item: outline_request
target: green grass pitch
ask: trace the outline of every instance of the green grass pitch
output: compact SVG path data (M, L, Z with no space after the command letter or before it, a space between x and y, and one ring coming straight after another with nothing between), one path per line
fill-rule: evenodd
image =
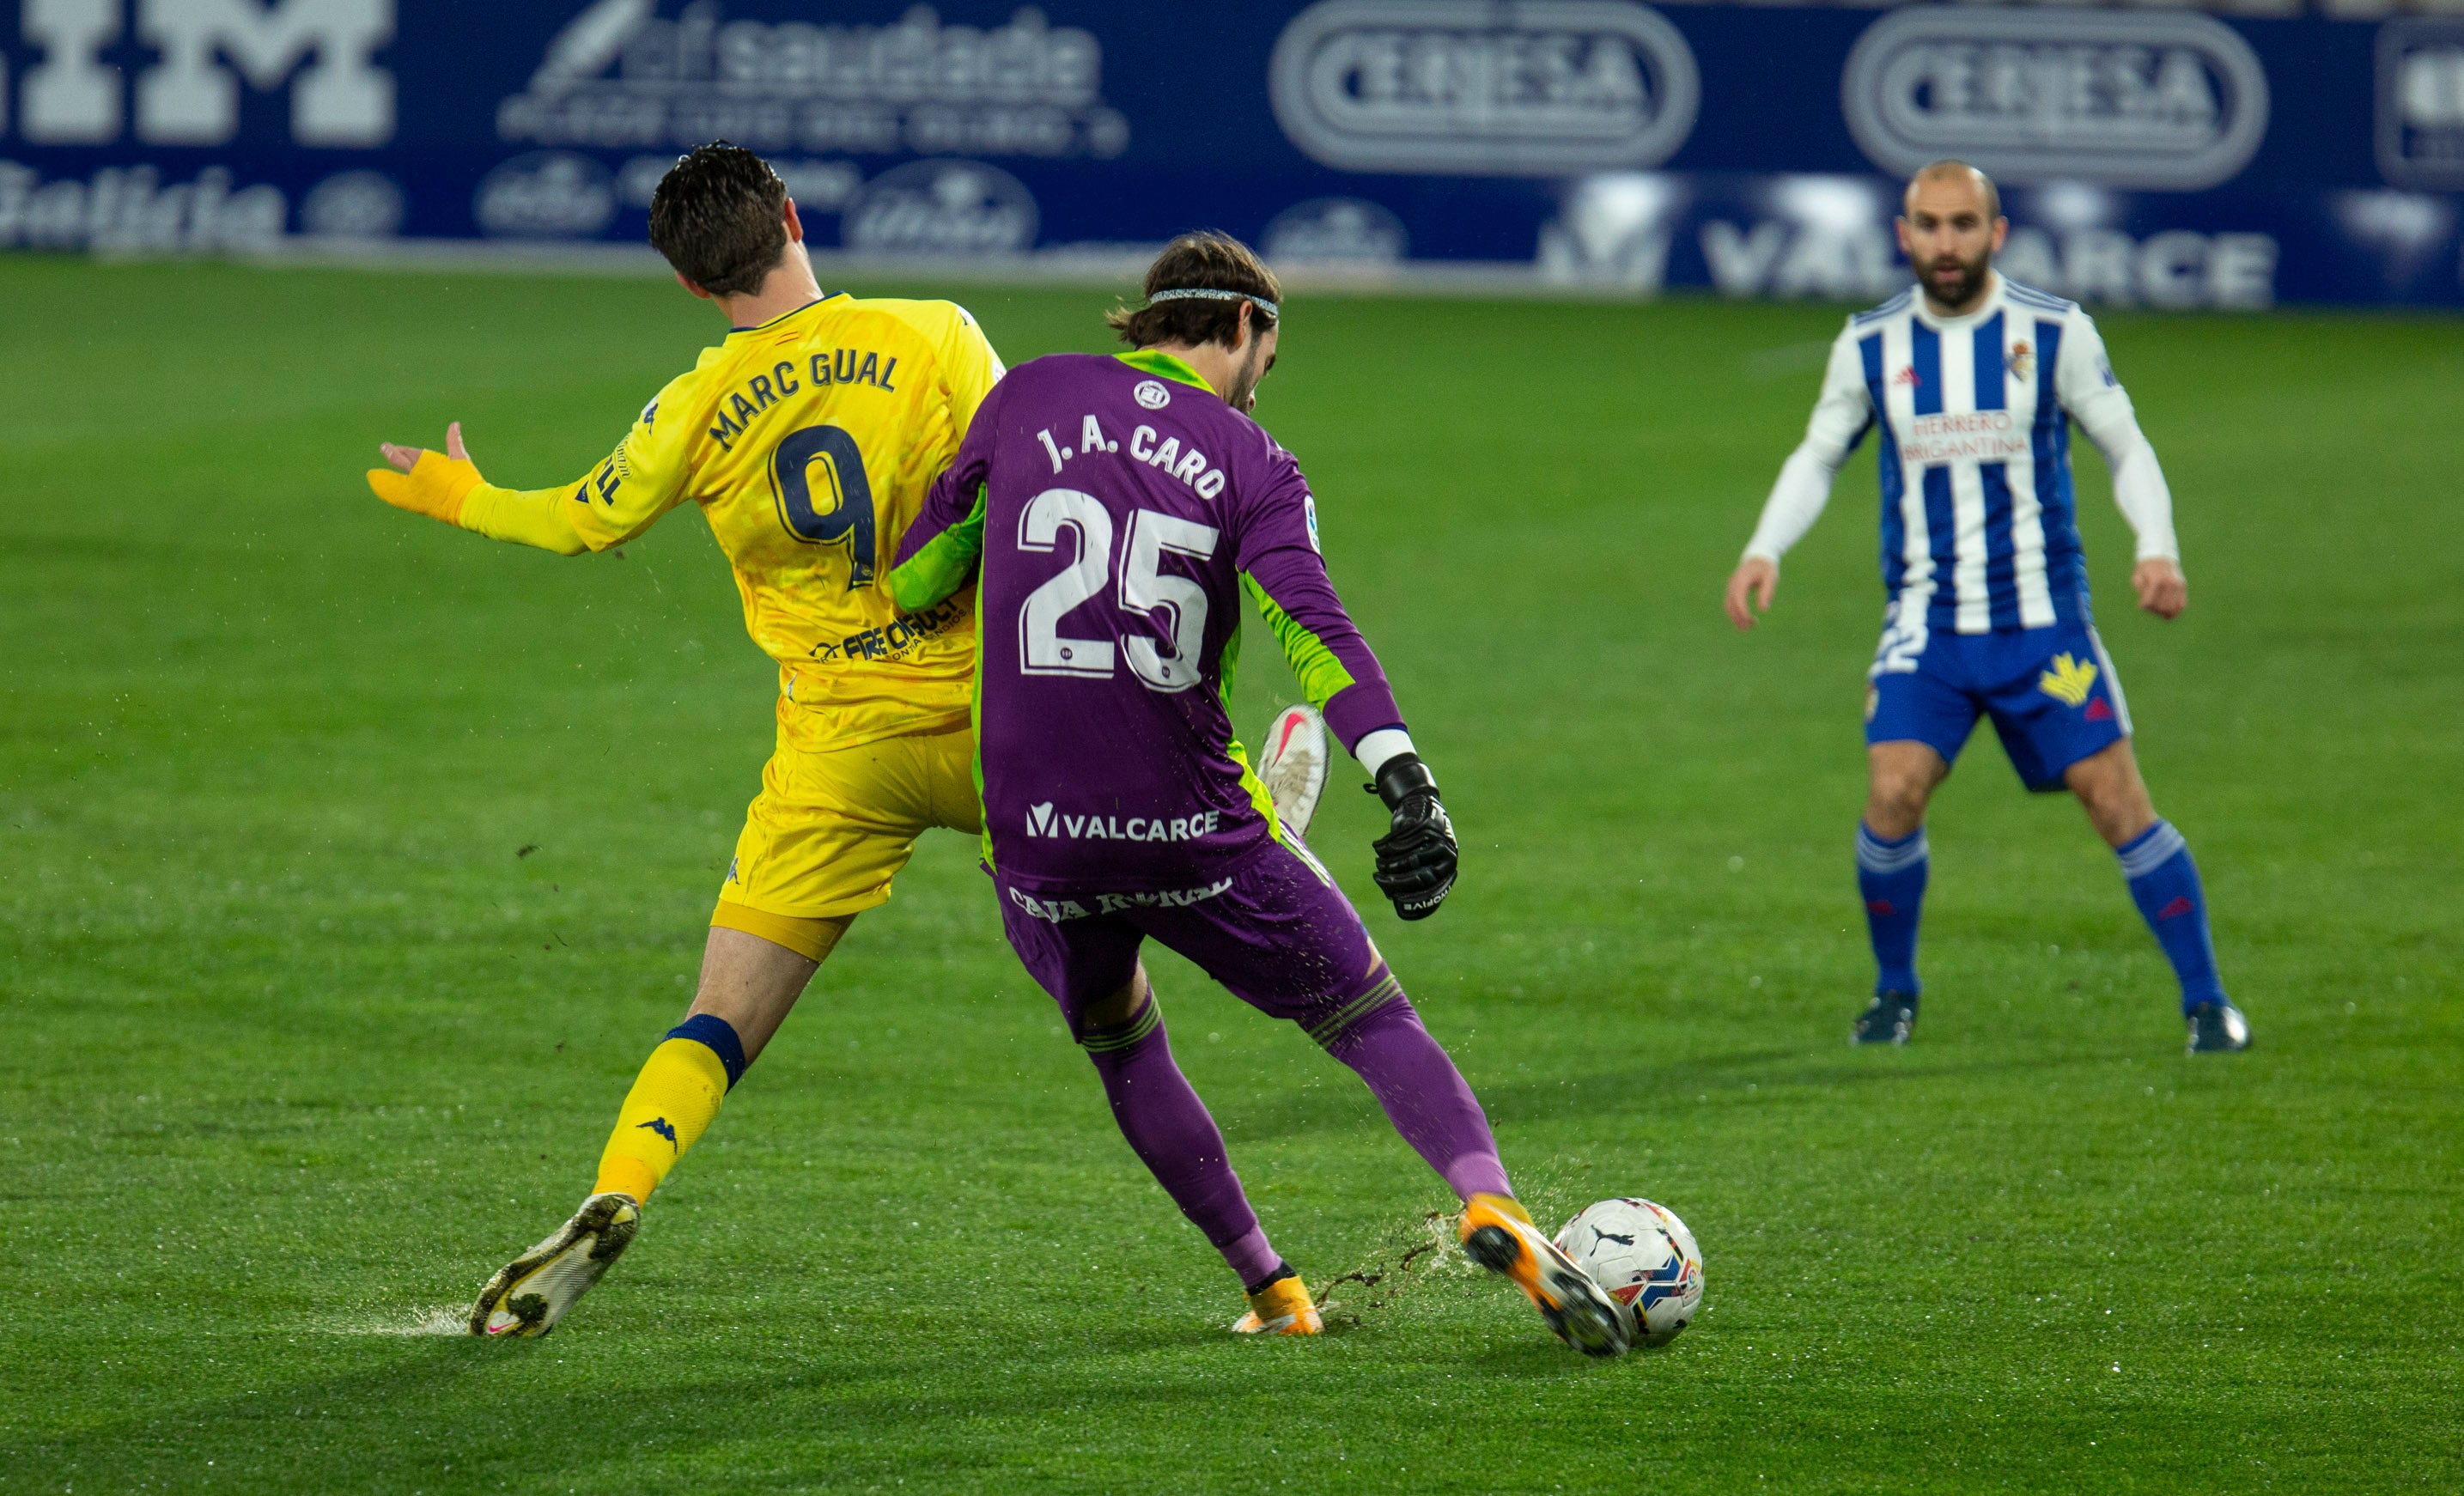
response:
M1559 1348L1508 1287L1412 1247L1446 1199L1346 1071L1162 956L1174 1037L1280 1247L1338 1299L1341 1332L1312 1343L1236 1341L1237 1287L1117 1140L1094 1081L1001 941L987 887L958 837L930 839L888 909L867 916L658 1201L625 1264L550 1339L508 1346L410 1332L570 1211L634 1067L684 1003L712 896L769 741L771 684L704 527L682 515L618 557L561 561L385 510L361 485L379 438L436 441L457 416L492 477L539 485L578 473L719 326L664 282L0 263L0 1490L564 1491L2453 1490L2464 1482L2464 552L2454 543L2464 324L2321 315L2104 320L2177 495L2194 601L2171 627L2126 606L2127 538L2082 444L2083 525L2151 784L2202 860L2226 976L2260 1040L2246 1057L2187 1061L2168 972L2075 803L2023 795L1988 735L1940 797L1919 1042L1877 1054L1843 1042L1870 978L1849 852L1863 781L1858 715L1878 617L1871 455L1859 455L1758 633L1729 631L1716 595L1812 397L1836 308L1418 302L1300 297L1260 413L1313 476L1335 576L1388 667L1465 839L1463 884L1440 918L1399 925L1366 879L1373 805L1339 774L1315 839L1490 1110L1510 1168L1549 1221L1599 1196L1646 1192L1687 1218L1707 1253L1708 1311L1673 1348L1594 1365ZM967 293L1004 355L1102 346L1096 293ZM1240 715L1252 734L1293 686L1253 629Z

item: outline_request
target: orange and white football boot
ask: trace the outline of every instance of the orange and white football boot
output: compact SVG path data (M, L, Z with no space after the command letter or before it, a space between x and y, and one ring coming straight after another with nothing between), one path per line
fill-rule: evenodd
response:
M1533 1224L1528 1211L1511 1197L1484 1193L1472 1196L1460 1221L1460 1240L1467 1256L1480 1265L1510 1279L1526 1293L1560 1339L1590 1356L1617 1356L1631 1347L1633 1330L1625 1311L1573 1260Z
M1324 1332L1323 1319L1302 1279L1295 1273L1276 1279L1249 1296L1250 1309L1230 1326L1233 1332L1244 1334L1314 1335Z

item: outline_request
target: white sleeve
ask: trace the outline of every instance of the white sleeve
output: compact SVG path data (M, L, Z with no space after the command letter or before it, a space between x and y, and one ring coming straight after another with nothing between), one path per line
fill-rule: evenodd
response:
M2137 537L2136 559L2180 559L2168 487L2155 452L2137 423L2132 403L2112 370L2094 321L2083 312L2073 311L2067 319L2056 371L2057 395L2062 407L2087 434L2106 461L2116 502Z
M1852 322L1833 344L1821 392L1802 441L1782 466L1744 556L1775 561L1808 532L1826 505L1837 472L1871 423L1872 409Z
M1375 730L1363 736L1354 746L1353 755L1364 770L1374 779L1388 760L1401 754L1417 752L1407 731L1397 726Z

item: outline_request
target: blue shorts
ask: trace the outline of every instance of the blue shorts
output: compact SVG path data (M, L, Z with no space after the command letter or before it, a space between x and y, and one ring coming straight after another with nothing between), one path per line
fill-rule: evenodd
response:
M1869 679L1865 733L1867 743L1913 740L1932 746L1947 762L1955 762L1980 715L1990 715L2004 750L2027 788L2039 792L2062 789L2066 768L2130 736L2128 712L2117 675L2092 627L2082 622L1971 635L1899 625L1895 613L1889 616Z

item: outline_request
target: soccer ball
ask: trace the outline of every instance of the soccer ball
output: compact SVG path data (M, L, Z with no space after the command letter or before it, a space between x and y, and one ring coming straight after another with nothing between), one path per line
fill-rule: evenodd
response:
M1701 1252L1691 1232L1675 1214L1645 1199L1620 1198L1598 1201L1575 1215L1556 1236L1556 1244L1632 1314L1637 1341L1645 1344L1665 1344L1687 1327L1696 1315L1704 1294L1705 1277Z

